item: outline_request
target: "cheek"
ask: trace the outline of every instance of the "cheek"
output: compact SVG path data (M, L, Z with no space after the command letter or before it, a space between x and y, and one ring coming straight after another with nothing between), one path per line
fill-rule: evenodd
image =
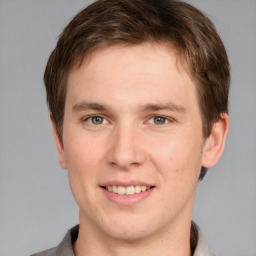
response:
M70 170L78 172L88 172L86 171L92 169L95 164L96 163L97 163L100 157L100 148L97 144L95 140L86 138L86 137L81 136L77 136L68 140L67 141L65 145L64 143L65 149L65 156L67 164L67 169Z
M178 181L175 179L188 179L192 176L197 176L201 166L201 160L202 156L201 149L201 144L192 137L184 140L185 136L176 136L164 140L159 143L160 147L152 147L151 155L151 159L154 164L159 172L163 175L173 180Z
M88 190L86 189L92 185L90 184L95 184L96 177L97 173L97 168L94 167L102 161L99 160L100 156L99 150L94 143L88 140L83 140L81 136L77 136L76 138L68 140L64 145L65 155L70 185L72 191L77 190Z
M81 209L85 209L84 208L86 204L86 207L91 207L96 199L95 192L97 188L97 173L100 168L96 168L101 161L99 161L99 151L94 147L93 143L85 142L80 139L78 140L70 140L66 145L66 155L68 175L70 187L75 200Z
M152 159L153 163L158 175L159 184L159 188L163 189L164 193L162 193L161 201L166 205L168 205L168 212L173 212L175 215L175 210L179 210L183 209L189 200L193 198L197 184L200 171L201 155L201 149L198 142L192 140L188 142L182 140L178 140L172 139L167 142L163 142L161 148L157 150L155 150Z

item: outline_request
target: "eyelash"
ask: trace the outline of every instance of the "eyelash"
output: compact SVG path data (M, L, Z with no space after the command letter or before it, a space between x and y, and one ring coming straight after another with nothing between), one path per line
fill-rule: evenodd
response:
M173 119L170 118L162 115L152 115L147 119L147 123L148 123L152 124L150 125L163 126L169 123L173 122ZM84 122L88 122L91 125L96 125L94 126L100 125L104 125L107 120L104 116L97 114L92 114L94 115L90 115L82 118L83 123ZM164 123L162 124L158 124L148 122L152 119L153 121L154 119L154 118L162 118L164 119ZM102 118L103 120L103 122L99 124L97 124L93 123L92 118L97 118L95 117ZM89 121L90 120L92 121Z
M102 116L97 114L92 114L94 115L90 115L83 118L82 119L83 122L87 122L91 124L92 125L98 125L96 124L94 124L92 120L92 118L97 118L95 117L102 118L103 119L103 123L102 124L104 124L104 119L106 122L107 119L106 118ZM101 125L101 124L97 124L99 125ZM90 120L92 121L89 121Z
M162 115L153 115L152 117L151 115L147 122L149 122L149 120L153 119L154 121L154 118L162 118L164 119L164 123L163 124L159 124L151 123L153 125L159 126L163 126L169 123L173 122L174 121L170 118Z

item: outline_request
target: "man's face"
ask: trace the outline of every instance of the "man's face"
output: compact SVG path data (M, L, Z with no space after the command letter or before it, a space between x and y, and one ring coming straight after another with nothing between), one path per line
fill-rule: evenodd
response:
M59 142L59 157L62 167L67 169L72 192L80 208L80 224L86 226L89 232L98 232L111 237L132 240L146 237L172 229L190 219L197 182L204 157L204 142L202 132L202 123L194 85L174 51L163 46L148 44L142 44L137 46L116 46L98 50L84 60L81 66L73 69L69 75L63 127L63 146Z

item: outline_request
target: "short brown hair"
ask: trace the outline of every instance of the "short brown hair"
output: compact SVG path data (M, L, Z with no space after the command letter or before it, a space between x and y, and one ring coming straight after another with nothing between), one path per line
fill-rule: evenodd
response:
M230 70L228 58L223 44L212 22L200 11L194 7L182 1L174 0L98 0L91 4L76 15L62 32L55 48L49 57L44 76L45 85L47 93L47 100L49 108L56 125L60 137L62 137L62 132L65 102L67 86L67 79L69 72L74 66L82 61L84 57L96 49L117 44L134 45L146 42L161 43L167 43L177 51L189 68L189 73L196 86L199 105L201 111L203 124L203 134L206 139L209 136L213 125L220 117L222 113L228 113L228 96L230 80Z

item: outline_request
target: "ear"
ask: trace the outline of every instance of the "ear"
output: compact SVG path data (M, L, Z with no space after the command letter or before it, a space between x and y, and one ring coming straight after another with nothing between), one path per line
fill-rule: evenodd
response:
M221 156L224 150L226 138L228 133L229 127L229 118L227 114L223 113L218 121L213 125L212 130L210 135L206 140L204 144L203 150L202 165L204 167L209 168L213 166L217 163Z
M66 169L67 168L65 154L64 150L63 143L58 133L55 122L53 118L52 114L50 114L50 119L52 124L53 132L54 137L56 145L58 155L59 163L60 164L62 168Z

